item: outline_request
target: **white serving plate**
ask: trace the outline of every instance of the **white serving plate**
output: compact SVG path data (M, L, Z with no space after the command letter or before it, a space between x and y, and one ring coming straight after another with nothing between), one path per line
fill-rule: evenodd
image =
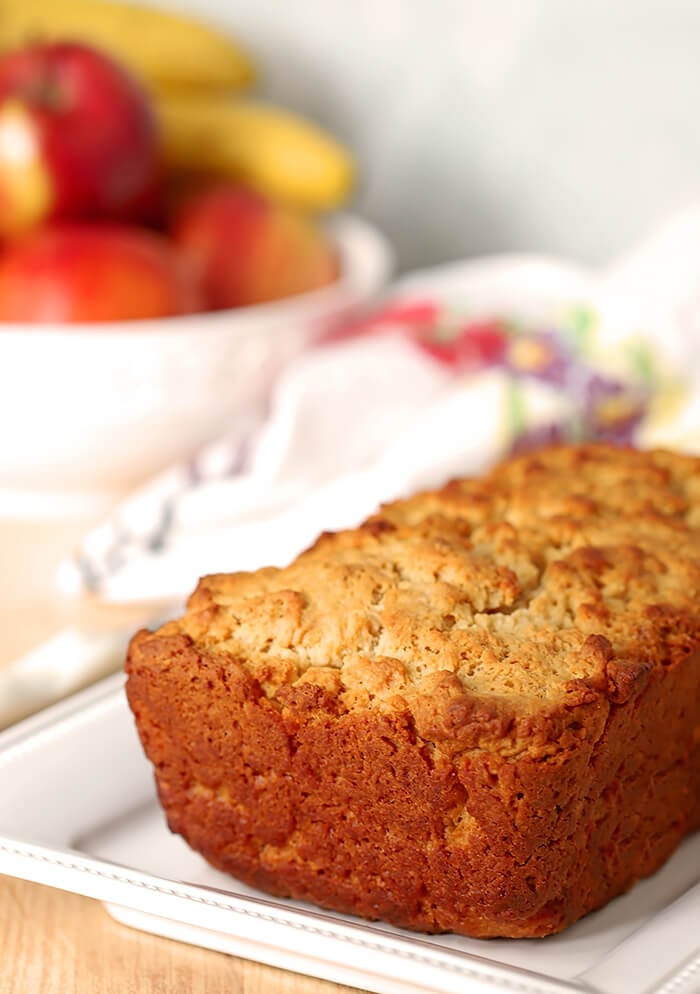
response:
M564 994L697 994L700 990L700 832L687 841L659 873L558 936L539 940L474 940L453 936L421 936L387 926L320 911L298 902L269 898L214 870L167 829L156 800L151 768L142 754L123 692L123 677L118 674L0 734L0 872L101 899L115 918L140 929L381 994Z

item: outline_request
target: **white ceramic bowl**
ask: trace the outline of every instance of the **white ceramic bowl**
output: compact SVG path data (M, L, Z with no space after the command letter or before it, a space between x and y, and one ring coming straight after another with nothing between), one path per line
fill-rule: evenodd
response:
M343 214L328 224L340 252L342 276L333 286L275 303L228 311L165 319L93 325L0 325L0 491L86 495L106 495L123 491L168 465L189 455L206 441L221 434L259 400L280 368L327 328L368 302L385 285L394 264L391 249L383 236L365 221Z

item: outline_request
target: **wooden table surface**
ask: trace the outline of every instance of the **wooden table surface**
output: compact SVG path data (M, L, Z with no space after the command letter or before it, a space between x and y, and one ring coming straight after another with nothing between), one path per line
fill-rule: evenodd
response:
M0 875L0 994L180 994L260 994L265 991L286 994L350 994L351 989L138 932L112 921L99 902ZM57 597L53 585L56 564L86 527L86 521L43 523L0 520L0 665L6 664L80 615Z

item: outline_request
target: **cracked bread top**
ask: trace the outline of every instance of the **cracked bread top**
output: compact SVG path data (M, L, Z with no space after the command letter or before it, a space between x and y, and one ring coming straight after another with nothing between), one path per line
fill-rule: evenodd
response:
M340 711L409 709L420 736L452 751L498 741L501 752L517 751L524 739L545 746L572 725L571 710L584 705L603 722L609 706L632 698L654 670L673 664L700 646L700 460L663 451L646 452L592 445L555 448L509 460L480 480L457 480L440 489L387 505L358 529L324 535L287 568L203 577L190 600L184 617L163 627L153 638L185 636L202 652L236 660L279 707L332 707Z

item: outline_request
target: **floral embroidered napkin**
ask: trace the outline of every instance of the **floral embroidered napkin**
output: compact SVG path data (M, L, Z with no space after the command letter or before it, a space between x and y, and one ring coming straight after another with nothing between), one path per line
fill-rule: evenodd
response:
M502 456L559 440L602 439L624 444L667 445L700 452L700 209L679 216L607 271L596 273L555 260L528 256L498 257L455 264L402 278L378 311L303 356L287 369L272 394L268 418L245 435L217 440L188 465L175 467L129 499L85 539L58 575L62 590L119 601L183 599L201 574L285 564L323 530L353 526L381 503L421 487L438 485L450 476L477 473Z

